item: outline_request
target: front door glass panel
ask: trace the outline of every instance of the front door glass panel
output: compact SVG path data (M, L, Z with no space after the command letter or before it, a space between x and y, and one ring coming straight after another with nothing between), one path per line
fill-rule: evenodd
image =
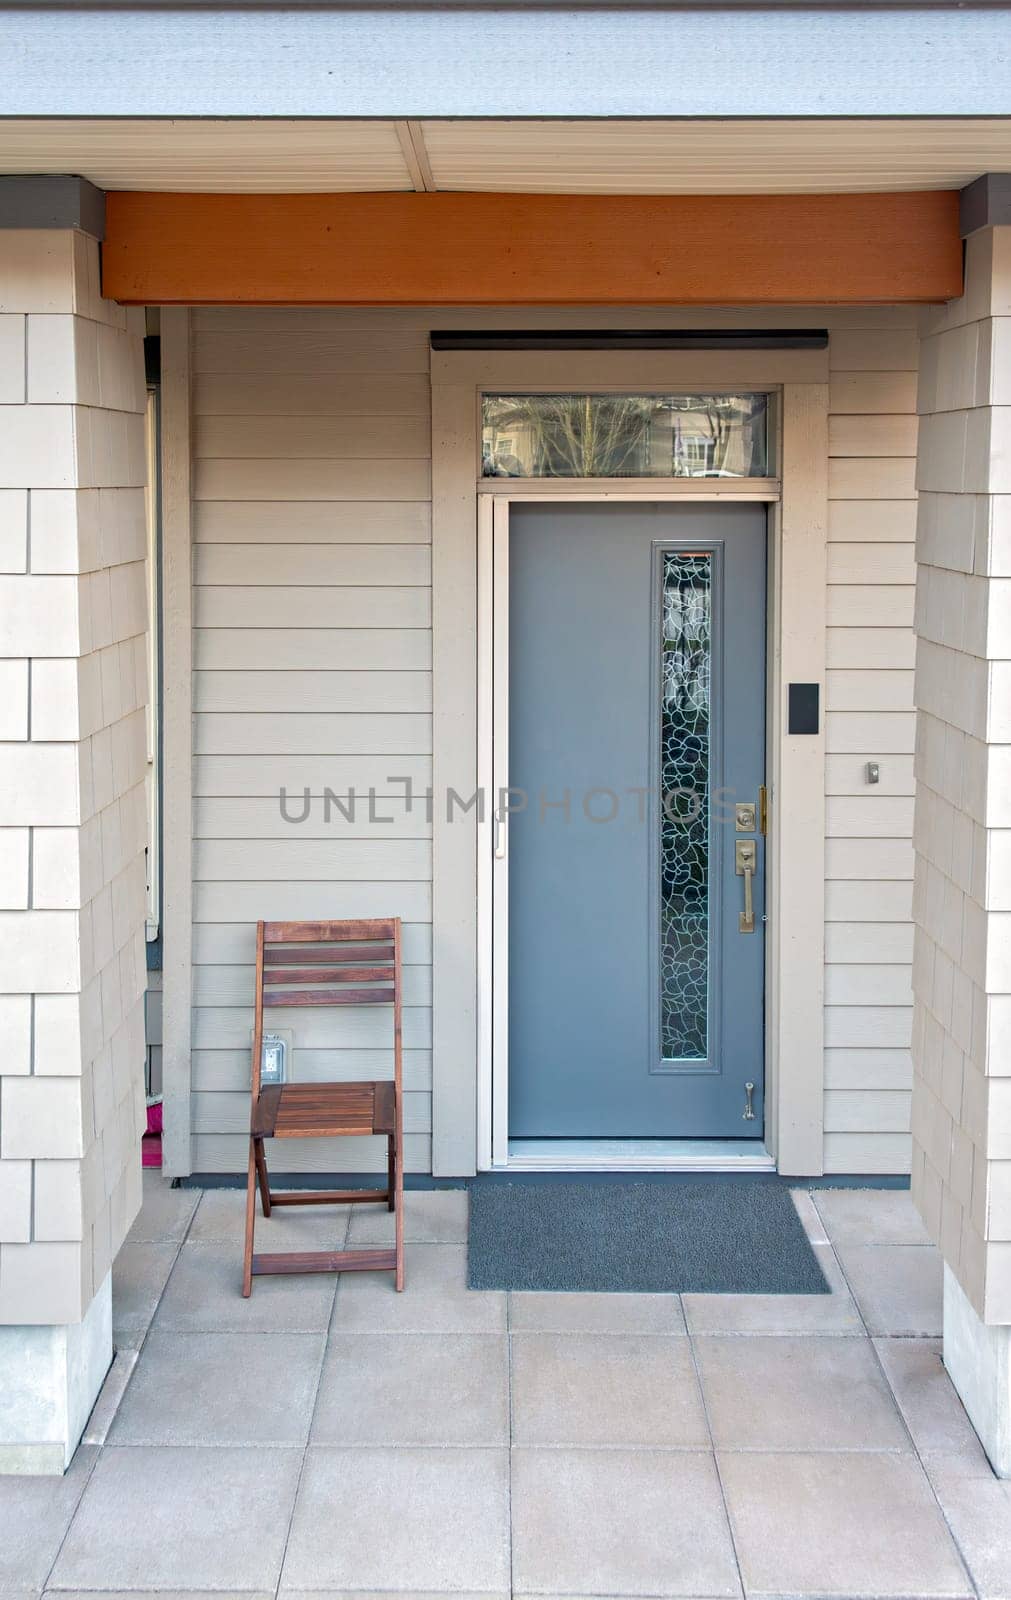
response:
M660 732L661 805L660 810L660 1008L661 1056L664 1061L707 1060L709 1000L710 764L710 720L712 669L712 554L669 551L662 556L662 637Z

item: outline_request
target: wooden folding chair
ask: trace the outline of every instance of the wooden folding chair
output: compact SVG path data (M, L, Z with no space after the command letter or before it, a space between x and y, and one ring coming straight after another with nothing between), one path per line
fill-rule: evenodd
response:
M252 1099L245 1238L243 1296L250 1296L253 1275L378 1270L394 1270L397 1291L404 1287L403 1210L402 979L400 918L367 921L259 922L257 926L254 1035L252 1051ZM393 1081L290 1083L260 1087L264 1008L392 1005L394 1065ZM381 1134L388 1140L388 1181L385 1190L272 1192L264 1152L264 1139L340 1137ZM255 1202L257 1186L265 1218L278 1206L385 1202L395 1218L395 1248L254 1254Z

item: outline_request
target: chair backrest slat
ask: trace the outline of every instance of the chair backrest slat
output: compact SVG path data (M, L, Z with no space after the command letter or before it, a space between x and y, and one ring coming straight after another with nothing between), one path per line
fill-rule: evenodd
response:
M381 961L392 962L394 958L394 946L392 942L379 941L361 944L344 944L309 947L300 946L295 950L277 945L264 948L264 965L268 968L293 965L332 965Z
M344 921L262 922L257 925L253 1083L254 1103L259 1095L264 1009L393 1005L394 1080L399 1101L402 1082L402 979L399 919L360 919Z
M294 943L322 944L336 942L383 940L390 942L394 940L397 919L300 922L264 922L264 941L266 945Z
M262 1000L264 1007L288 1007L392 1004L395 997L395 990L390 987L383 989L328 989L310 990L306 989L264 990Z
M392 979L393 972L391 964L373 966L301 967L279 967L264 972L264 986L271 986L280 984L291 985L303 983L324 984L362 984L388 982Z

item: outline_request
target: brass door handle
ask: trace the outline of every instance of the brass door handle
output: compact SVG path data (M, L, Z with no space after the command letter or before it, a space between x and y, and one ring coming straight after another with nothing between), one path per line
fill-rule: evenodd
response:
M735 873L744 878L744 908L739 917L739 933L750 934L755 931L755 920L753 898L753 882L757 859L757 845L754 839L740 839L735 841Z

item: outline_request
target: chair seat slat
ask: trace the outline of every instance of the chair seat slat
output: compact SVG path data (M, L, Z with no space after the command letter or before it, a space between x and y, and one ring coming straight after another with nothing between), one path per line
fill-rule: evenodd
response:
M268 1087L261 1092L252 1120L252 1131L255 1137L275 1138L321 1137L395 1132L395 1086L391 1080L346 1083L292 1084Z

